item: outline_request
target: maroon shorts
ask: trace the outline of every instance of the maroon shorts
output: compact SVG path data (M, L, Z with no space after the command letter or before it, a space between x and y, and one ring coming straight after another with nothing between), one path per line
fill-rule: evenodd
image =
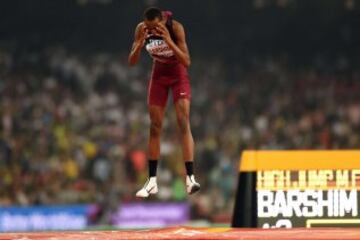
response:
M191 99L191 90L189 78L187 70L183 65L179 63L175 64L168 64L154 63L151 78L149 85L148 92L148 105L156 105L160 106L165 107L168 99L169 93L171 89L174 104L178 99Z

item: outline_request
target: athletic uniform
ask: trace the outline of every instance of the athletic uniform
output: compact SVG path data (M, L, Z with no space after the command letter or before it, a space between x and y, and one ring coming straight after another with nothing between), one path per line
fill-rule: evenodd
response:
M172 92L174 104L179 99L184 98L191 99L191 91L189 77L187 69L175 56L173 51L160 36L152 35L146 39L145 48L153 59L153 64L150 82L148 89L148 104L151 105L166 106L166 105L170 88ZM166 25L172 39L176 43L177 41L173 30L172 13L167 11L162 13L167 18Z

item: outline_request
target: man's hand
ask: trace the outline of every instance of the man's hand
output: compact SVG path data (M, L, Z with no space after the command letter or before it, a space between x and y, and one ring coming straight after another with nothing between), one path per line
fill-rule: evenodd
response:
M156 28L156 30L159 36L161 36L166 43L168 43L172 41L171 36L167 28L162 24L158 24Z
M136 43L137 44L142 48L144 46L146 38L150 35L149 34L148 30L145 25L142 25L140 28L138 33L139 35L137 36Z

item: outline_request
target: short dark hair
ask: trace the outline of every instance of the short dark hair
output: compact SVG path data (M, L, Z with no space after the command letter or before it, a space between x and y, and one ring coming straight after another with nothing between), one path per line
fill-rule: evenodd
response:
M151 7L147 8L144 12L144 19L151 21L157 18L162 19L162 12L159 8L155 7Z

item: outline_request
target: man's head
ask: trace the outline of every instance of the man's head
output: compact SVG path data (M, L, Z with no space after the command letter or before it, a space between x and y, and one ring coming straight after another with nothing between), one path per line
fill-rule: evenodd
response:
M147 8L144 12L144 22L147 28L150 30L154 29L162 20L162 12L159 8L153 7L149 7L151 8Z

